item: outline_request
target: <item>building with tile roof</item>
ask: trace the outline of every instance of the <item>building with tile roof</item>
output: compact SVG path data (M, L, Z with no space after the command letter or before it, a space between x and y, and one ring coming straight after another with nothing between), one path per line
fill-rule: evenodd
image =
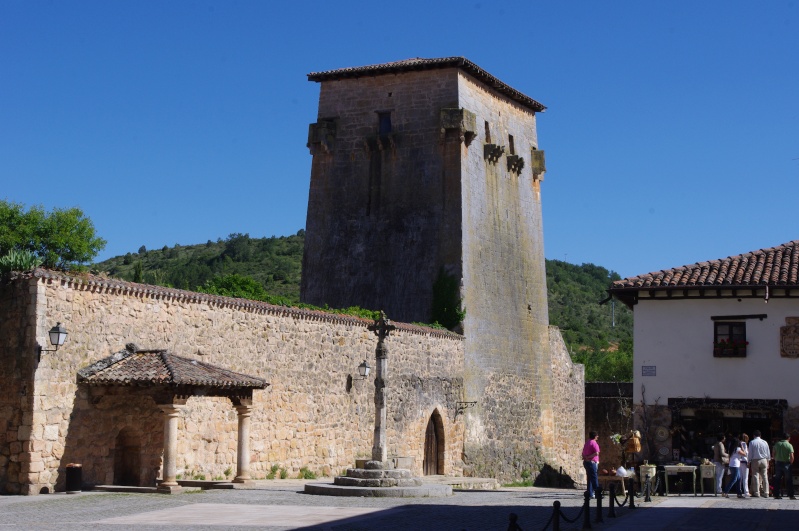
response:
M608 293L634 309L634 401L639 407L639 426L643 419L641 407L645 404L648 409L646 432L650 438L649 459L659 461L684 461L707 456L718 432L750 434L757 428L765 438L774 441L782 431L799 429L799 387L795 384L799 369L799 240L772 247L627 278L612 283Z

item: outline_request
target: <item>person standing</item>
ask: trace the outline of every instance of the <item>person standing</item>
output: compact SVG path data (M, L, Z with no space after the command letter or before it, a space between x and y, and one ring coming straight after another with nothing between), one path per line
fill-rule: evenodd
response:
M727 486L722 495L724 497L729 497L729 494L733 488L737 486L737 498L743 498L743 491L740 473L741 458L743 457L744 452L740 445L740 443L736 438L732 437L730 447L729 468L731 475Z
M593 498L595 491L599 490L598 473L598 468L600 448L598 444L598 434L594 431L590 431L588 440L586 442L582 451L583 465L586 471L587 479L587 490L589 498Z
M795 500L793 481L791 470L791 466L794 460L794 450L789 441L790 436L788 433L784 433L781 440L775 444L774 449L775 470L774 479L774 499L781 499L781 486L783 477L786 479L788 495L791 500Z
M722 481L725 471L726 466L729 464L729 455L726 450L724 442L725 444L726 436L722 433L718 433L717 442L713 447L715 471L715 494L723 494L722 487Z
M768 467L768 463L771 458L771 454L769 446L761 437L761 433L758 429L753 432L753 438L748 446L748 460L752 478L752 484L750 492L752 497L769 497Z
M740 446L743 451L743 454L740 461L740 469L741 485L743 489L743 494L746 498L750 496L749 483L748 451L749 436L745 433L742 433L740 437Z

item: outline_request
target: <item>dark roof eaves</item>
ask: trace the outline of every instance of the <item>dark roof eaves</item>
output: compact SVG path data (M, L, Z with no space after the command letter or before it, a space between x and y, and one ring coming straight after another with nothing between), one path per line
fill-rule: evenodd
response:
M474 63L463 57L454 57L411 60L349 68L338 69L320 72L314 72L307 74L308 80L318 82L333 80L383 75L402 72L448 68L459 68L470 74L485 84L536 112L542 112L546 110L546 106L508 85Z

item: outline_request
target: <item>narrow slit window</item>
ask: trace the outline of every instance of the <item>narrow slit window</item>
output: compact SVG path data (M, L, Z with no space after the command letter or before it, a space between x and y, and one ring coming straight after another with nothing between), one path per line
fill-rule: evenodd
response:
M515 150L514 139L513 135L509 135L509 154L511 155L515 155Z
M378 112L379 128L379 135L387 135L392 132L391 113L389 112Z
M484 125L485 129L485 142L488 144L492 143L491 142L491 137L489 124L486 120Z

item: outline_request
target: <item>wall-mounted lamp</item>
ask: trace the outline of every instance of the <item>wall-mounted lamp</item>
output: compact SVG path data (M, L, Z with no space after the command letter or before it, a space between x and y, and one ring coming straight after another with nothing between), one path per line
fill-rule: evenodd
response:
M459 414L463 414L466 409L476 406L477 401L456 401L456 409L454 417L455 419Z
M365 359L358 367L359 376L357 379L363 380L367 379L370 373L371 368Z
M68 334L65 328L64 328L59 321L48 333L50 342L56 348L52 349L45 349L40 346L38 348L38 357L40 361L41 352L53 352L57 351L59 346L63 345Z

